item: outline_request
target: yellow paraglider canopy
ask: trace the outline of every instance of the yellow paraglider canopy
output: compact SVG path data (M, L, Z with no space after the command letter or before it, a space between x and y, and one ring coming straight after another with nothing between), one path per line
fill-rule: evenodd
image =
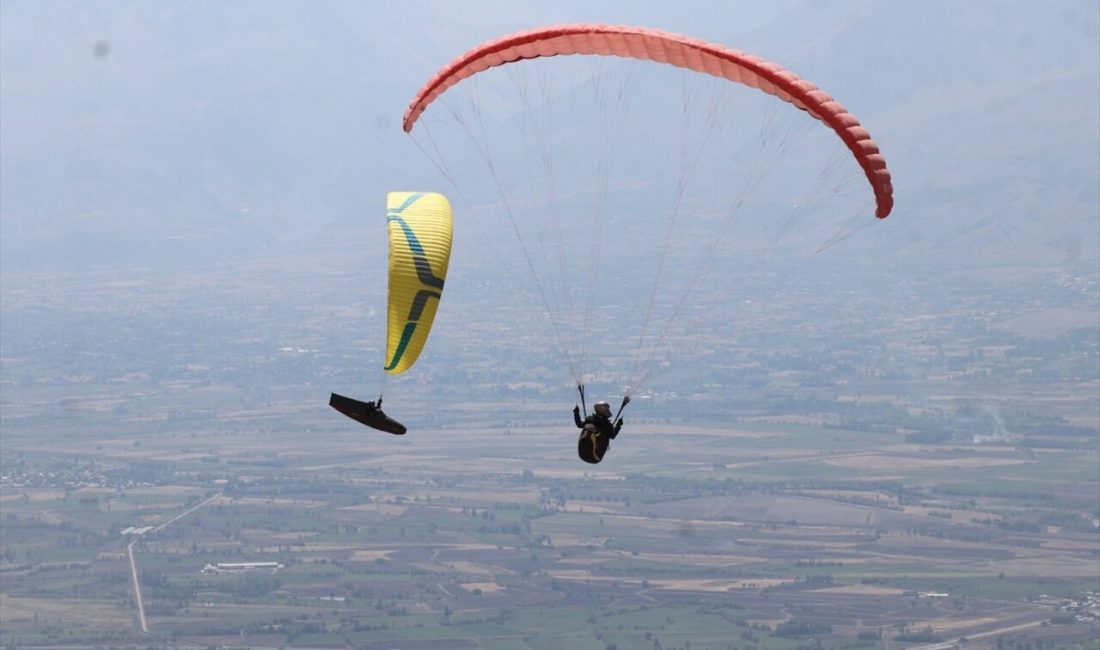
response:
M385 371L390 374L402 374L415 363L427 340L440 300L449 263L452 238L452 213L448 200L442 194L417 192L390 192L387 196L387 215L389 238L389 269L387 337Z

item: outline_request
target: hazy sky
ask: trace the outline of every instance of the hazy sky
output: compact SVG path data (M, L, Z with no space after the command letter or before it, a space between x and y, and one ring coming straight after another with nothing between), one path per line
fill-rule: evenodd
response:
M1100 244L1097 228L1100 125L1098 11L1090 0L1045 3L1005 2L617 2L47 2L15 1L0 4L0 261L7 270L52 263L127 263L164 242L194 241L208 251L215 241L276 238L320 222L344 219L378 203L385 189L432 176L432 170L400 130L400 116L415 91L442 64L485 39L545 23L596 21L635 24L682 32L769 57L817 83L843 102L871 129L894 171L898 202L896 231L908 242L956 241L960 214L989 247L1040 245L1042 256L1077 244L1068 257L1089 256Z
M349 288L334 292L334 303L382 285L384 192L392 189L444 188L437 171L400 127L402 113L416 92L444 64L484 40L529 27L576 21L626 23L685 33L769 58L820 86L844 104L872 134L892 170L897 204L886 224L846 241L838 252L887 266L900 282L919 277L949 284L974 267L991 271L985 276L1006 279L1029 273L1039 284L1067 274L1097 277L1100 262L1100 6L1095 1L785 0L781 2L0 2L0 295L7 299L40 279L27 272L96 270L122 285L154 269L161 278L189 273L214 286L230 278L237 289L260 280L238 270L259 260L272 294L296 282L303 292L301 263L360 274L343 278ZM65 333L47 346L64 353L107 338L94 324L66 324ZM479 252L465 240L457 245L448 294L458 300ZM314 295L266 294L262 291L225 292L259 310L305 303ZM108 287L101 297L101 310L141 318L147 311L141 291L122 307ZM348 331L381 341L363 313L381 311L381 304L349 306ZM76 273L48 279L62 295L81 295ZM31 309L7 319L33 332L38 314ZM1029 296L1015 296L1014 314L1034 309ZM210 264L243 262L230 273L212 274ZM678 127L653 121L655 141ZM327 258L328 247L342 246L339 264ZM1100 314L1100 296L1090 293L1092 313ZM844 279L855 287L863 279L857 272ZM310 336L329 325L310 324Z

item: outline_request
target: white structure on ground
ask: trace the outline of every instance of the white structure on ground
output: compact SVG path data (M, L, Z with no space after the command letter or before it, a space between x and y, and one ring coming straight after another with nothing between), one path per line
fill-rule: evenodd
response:
M249 572L263 572L274 573L285 566L276 562L234 562L228 563L206 564L202 570L204 574L240 573Z

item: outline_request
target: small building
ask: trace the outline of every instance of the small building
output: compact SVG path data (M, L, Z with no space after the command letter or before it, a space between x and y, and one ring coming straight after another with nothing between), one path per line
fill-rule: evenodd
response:
M276 562L233 562L229 563L206 564L202 570L202 574L244 573L249 572L274 573L285 566Z
M151 531L155 526L144 526L142 527L128 527L120 531L120 535L143 535Z

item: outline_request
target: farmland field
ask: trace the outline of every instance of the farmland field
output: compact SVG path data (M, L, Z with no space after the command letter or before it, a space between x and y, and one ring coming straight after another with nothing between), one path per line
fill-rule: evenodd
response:
M185 445L194 451L217 445L228 452L180 454L178 438L154 436L137 447L95 437L69 442L65 453L44 453L17 439L5 445L5 467L18 467L25 477L41 471L137 476L113 487L4 488L3 604L0 622L5 642L23 645L135 643L149 638L201 644L292 645L381 647L588 648L655 646L795 648L812 638L839 648L967 637L991 642L1003 634L1047 634L1064 607L1100 582L1100 539L1090 517L1088 470L1071 450L1025 454L1010 446L882 444L875 452L843 451L867 443L867 434L799 426L766 431L759 423L674 434L668 427L639 425L617 441L614 456L598 468L578 468L571 456L569 430L546 431L533 456L521 459L482 431L424 431L402 439L334 429L313 437L188 434ZM125 550L132 542L149 632L140 631ZM647 439L678 435L693 442L666 450L659 465L634 447L653 448ZM279 569L213 572L203 567L242 562L276 562ZM1059 643L1096 637L1086 624L1059 624ZM1043 479L1046 497L1030 496L1028 485Z

